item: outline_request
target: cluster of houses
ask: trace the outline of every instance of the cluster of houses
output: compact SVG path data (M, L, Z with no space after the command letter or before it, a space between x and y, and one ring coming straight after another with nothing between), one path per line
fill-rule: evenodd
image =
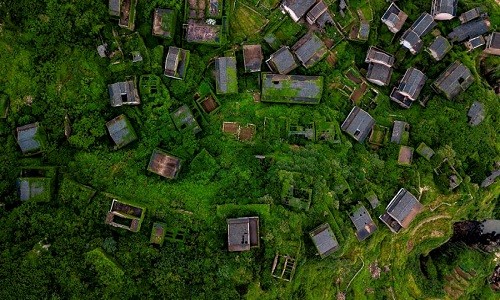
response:
M264 61L271 72L262 72L264 57L261 44L242 45L244 70L248 73L260 72L261 92L260 101L278 103L301 104L319 104L323 91L323 76L289 75L300 65L308 69L323 59L328 52L327 45L313 32L308 32L291 46L282 46ZM441 60L455 43L464 42L468 50L484 46L487 54L500 55L500 33L496 32L486 36L490 26L487 14L476 8L459 15L461 24L445 37L439 34L426 49L436 61ZM223 13L223 0L187 1L187 18L184 27L186 41L194 43L220 44L227 33L227 21ZM227 52L224 56L215 58L215 94L207 83L203 83L194 99L199 108L207 114L216 112L220 105L215 95L238 94L237 62L235 52ZM430 13L422 13L400 37L400 44L415 55L424 48L423 37L433 30L438 21L449 20L457 16L457 0L433 0ZM395 234L408 226L424 208L417 198L402 187L392 199L379 219ZM227 243L229 252L247 251L260 246L259 216L227 219ZM303 21L321 28L334 22L327 6L322 0L284 0L280 8L296 22ZM23 170L18 182L21 201L50 198L55 176L51 170L39 169ZM387 132L387 128L377 125L370 113L355 105L341 126L341 130L360 143L366 140L376 143L378 132ZM475 81L471 71L461 62L455 61L434 81L433 87L451 100L467 88ZM113 198L105 220L106 224L136 232L140 230L146 208ZM390 99L407 110L419 96L428 78L421 70L411 66L390 93ZM389 86L395 63L395 56L372 45L364 60L368 64L366 80L380 86ZM281 173L289 184L283 187L283 203L294 208L308 210L311 203L312 188L306 184L300 187L297 182L309 182L300 173ZM175 179L181 170L182 160L160 149L154 149L146 170L168 179ZM39 122L16 128L17 140L23 154L32 155L43 151L45 135ZM111 107L141 104L136 78L110 84L108 88ZM190 51L170 45L167 52L163 74L178 81L185 78L189 63ZM329 223L323 223L308 233L320 257L324 259L341 248ZM116 149L124 147L139 138L126 115L120 115L105 124ZM393 125L390 141L401 146L397 162L401 165L411 165L414 149L408 146L410 124L396 119ZM155 9L153 16L152 35L169 39L175 35L176 11L169 9ZM118 26L134 30L136 0L109 0L109 14L118 19ZM354 226L357 239L362 242L378 229L367 208L361 205L349 216ZM179 131L187 130L195 134L202 131L191 109L186 104L171 113L172 122ZM295 271L297 260L294 256L277 254L272 267L273 276L290 282ZM380 19L395 34L402 30L408 17L393 1ZM255 125L235 122L223 122L222 131L242 141L251 140L256 132ZM151 243L162 245L165 239L182 240L184 235L184 230L171 231L165 223L154 223L151 233ZM443 162L435 170L437 175L443 174L450 180L450 189L455 189L462 180L449 162ZM469 111L469 124L476 127L484 118L484 106L476 101ZM422 142L415 151L429 161L435 152ZM311 138L312 127L292 127L291 132ZM152 90L154 76L146 75L141 78L141 84ZM481 185L489 186L500 174L497 169ZM368 197L373 208L379 203L376 194Z

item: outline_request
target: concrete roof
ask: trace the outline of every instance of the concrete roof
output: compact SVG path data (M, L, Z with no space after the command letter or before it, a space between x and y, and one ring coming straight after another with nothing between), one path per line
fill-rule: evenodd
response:
M475 101L470 108L468 112L469 122L470 125L475 126L479 125L484 119L485 117L484 105L481 103L477 101Z
M241 218L227 219L228 231L228 250L232 252L235 251L245 251L250 250L251 247L258 247L260 243L259 238L259 217L243 217Z
M351 111L345 121L341 124L341 129L352 137L356 140L361 143L367 138L372 128L375 123L375 121L367 112L356 106L351 110Z

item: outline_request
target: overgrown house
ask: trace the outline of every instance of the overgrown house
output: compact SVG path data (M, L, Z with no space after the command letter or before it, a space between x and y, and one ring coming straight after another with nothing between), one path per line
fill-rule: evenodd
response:
M262 73L261 78L262 86L261 101L268 102L302 104L318 104L321 99L323 91L323 76L317 76L291 75L285 75Z
M247 251L252 248L256 248L260 245L259 222L259 217L243 217L237 218L227 219L228 249L231 252L236 252Z
M216 90L217 94L233 94L238 92L237 70L236 61L236 57L220 57L215 60L216 82Z
M124 105L140 105L140 99L137 87L136 80L134 79L132 80L128 80L123 82L119 82L108 85L108 89L110 97L110 102L112 107L118 107Z
M185 77L189 60L190 55L190 51L179 48L172 46L171 45L168 49L167 55L165 60L164 75L171 78L183 80Z
M359 107L355 106L351 111L348 116L342 124L341 129L348 134L358 142L363 143L370 133L372 129L375 124L375 120L365 111Z

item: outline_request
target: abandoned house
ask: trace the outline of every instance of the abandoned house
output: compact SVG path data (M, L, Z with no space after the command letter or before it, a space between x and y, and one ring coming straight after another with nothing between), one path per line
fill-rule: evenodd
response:
M387 25L388 28L391 32L396 33L400 31L405 22L408 17L408 15L404 12L393 2L392 1L390 5L383 15L381 19L383 23Z
M220 57L215 60L215 68L216 74L215 78L216 80L216 94L233 94L238 92L237 70L236 61L236 57Z
M262 48L260 44L255 44L257 45L243 45L243 56L245 72L247 73L256 72L260 72L261 70L262 63L263 59L263 55Z
M397 120L393 122L393 129L391 137L391 142L393 143L406 145L408 143L409 137L409 133L410 125L406 122Z
M466 66L459 62L455 61L443 72L433 84L435 88L445 94L448 99L452 99L453 98L463 91L464 91L474 82L474 78L471 72Z
M348 134L358 142L363 143L370 133L376 121L365 111L359 107L355 106L351 111L348 116L342 124L341 129Z
M424 85L427 78L421 71L415 68L411 67L405 73L398 86L392 91L390 96L391 100L397 103L404 108L410 108L411 104L417 99Z
M271 54L270 58L265 62L271 70L276 73L284 75L290 72L299 66L293 54L290 50L288 46L284 46L275 52L276 53Z
M170 155L158 149L155 149L152 154L150 160L147 170L154 173L169 179L175 179L180 171L181 167L181 160L178 158Z
M381 86L388 85L390 81L392 73L392 67L395 61L394 56L386 52L375 47L371 46L368 51L365 60L369 64L366 76L367 80L373 83Z
M118 107L124 105L136 105L140 104L140 99L137 87L135 78L132 80L125 81L123 82L119 82L108 85L108 89L110 97L111 107Z
M119 18L118 25L121 27L133 31L135 27L135 22L136 8L137 0L109 0L108 9L109 15L114 18Z
M137 138L135 131L126 116L122 114L106 123L106 126L110 136L115 144L115 149L119 149L136 140Z
M488 19L480 18L481 19L476 19L466 23L460 25L454 28L453 31L448 34L449 39L455 42L462 42L476 37L484 34L488 32L490 27L490 22Z
M459 17L460 22L463 24L480 17L482 16L482 11L480 7L476 7L476 8L471 9L461 14Z
M145 208L135 205L114 199L113 200L110 209L106 217L105 224L108 224L114 227L123 228L133 232L137 232L140 230L141 224L144 218L145 212Z
M376 231L377 227L372 218L367 210L364 206L361 206L349 216L354 225L356 229L356 236L359 241L363 241Z
M478 125L483 121L485 117L485 113L484 106L483 104L477 101L475 101L470 108L467 115L469 119L469 125L473 126L477 126Z
M175 47L170 46L165 60L164 75L171 78L178 79L184 79L189 61L190 51Z
M262 85L261 100L263 102L288 103L299 104L318 104L321 99L323 91L323 76L281 75L276 74L262 73L261 78Z
M500 177L500 170L494 170L491 175L484 179L484 180L481 184L481 188L485 188L489 186L495 182L498 177Z
M494 32L487 36L486 38L487 44L486 42L486 47L484 51L484 53L500 56L500 32Z
M405 31L400 40L400 44L409 50L413 54L417 54L422 48L424 42L420 39L432 30L437 24L431 15L427 13L422 13L417 20L413 23L411 27Z
M160 245L160 246L164 244L166 232L166 224L156 222L158 223L154 223L152 229L150 239L150 243Z
M57 175L57 171L55 167L33 167L31 168L22 168L20 175L16 183L19 195L19 199L22 201L27 201L27 200L39 202L47 202L51 200L55 187L55 182Z
M413 220L422 210L423 206L417 199L417 198L404 188L401 188L388 205L384 214L380 216L380 220L388 226L392 232L397 233L403 228L407 228Z
M453 19L456 15L457 11L458 0L433 0L431 8L431 14L434 18L436 20L449 20Z
M316 247L319 254L322 259L330 255L339 249L339 245L337 240L329 224L325 223L312 230L309 234L313 242Z
M486 42L483 36L482 37L481 35L474 38L472 38L464 43L465 47L469 50L467 51L471 51L484 45L485 45Z
M437 36L435 40L432 43L427 49L427 50L432 57L437 61L439 61L451 50L452 46L448 40L445 37L441 36Z
M185 104L170 114L170 116L176 128L181 132L186 131L191 131L194 135L202 131L202 130L195 118L190 108Z
M143 58L140 52L141 51L132 51L131 54L132 58L132 62L135 63L144 61L143 60Z
M276 254L271 271L273 277L287 281L291 281L293 277L297 263L296 259L288 255L282 255Z
M176 21L176 14L174 10L168 9L162 9L158 8L154 10L153 18L153 22L152 35L170 39L174 37L175 33Z
M185 37L187 41L191 43L210 44L221 44L222 26L220 25L213 25L198 21L189 19L188 24L184 24L185 32Z
M430 161L430 160L433 156L435 153L433 149L432 149L424 143L423 142L419 144L420 145L416 148L416 152L427 160Z
M27 155L40 153L43 147L45 139L44 137L45 133L44 133L43 129L38 122L33 123L22 126L16 128L16 136L17 142L23 154Z
M243 217L237 218L227 219L228 245L228 251L233 252L247 251L253 248L260 247L259 226L259 217Z
M412 162L413 158L413 155L414 149L411 147L406 146L401 144L398 157L398 164L402 166L410 166Z
M314 181L313 177L297 172L292 172L284 170L280 170L278 173L279 180L282 185L281 192L281 198L284 204L296 209L308 211L310 207L312 198L312 189Z
M220 108L220 103L213 91L212 90L211 85L204 81L199 85L198 92L194 94L194 99L200 110L204 113L209 115L217 112Z
M365 198L370 204L373 209L375 209L379 204L379 200L377 196L374 191L370 191L365 194Z
M296 43L292 46L291 50L302 64L306 68L310 68L322 59L327 53L327 48L321 39L316 35L311 32L304 36Z
M370 22L369 22L365 20L360 20L359 29L356 38L361 41L365 41L368 40L370 31Z
M282 9L289 14L293 21L297 22L316 4L316 0L284 0L281 5Z
M333 19L328 11L328 7L326 3L322 0L321 0L315 4L309 11L306 16L306 21L311 25L315 24L314 23L318 24L320 28L324 27L326 23L333 23Z

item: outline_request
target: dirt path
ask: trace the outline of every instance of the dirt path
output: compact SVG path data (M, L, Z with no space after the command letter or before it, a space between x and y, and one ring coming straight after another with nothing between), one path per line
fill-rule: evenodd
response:
M451 216L443 214L444 215L439 215L428 218L419 223L411 232L412 237L414 234L415 236L416 231L422 226L427 223L440 219L451 219Z

